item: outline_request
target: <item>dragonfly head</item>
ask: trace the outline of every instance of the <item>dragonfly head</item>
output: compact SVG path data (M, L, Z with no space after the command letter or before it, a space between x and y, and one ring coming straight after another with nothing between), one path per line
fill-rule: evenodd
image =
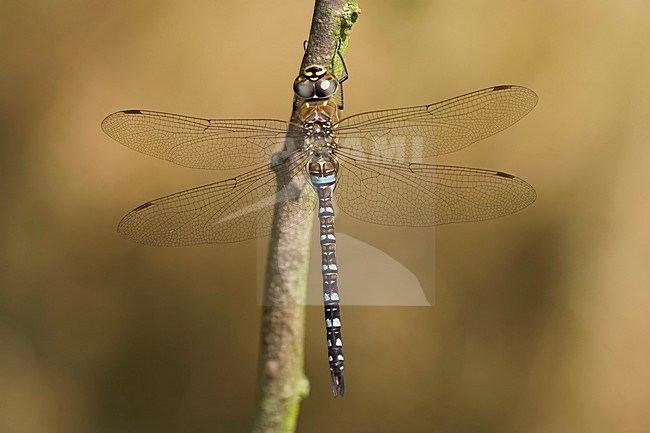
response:
M335 93L338 87L338 81L334 75L328 72L326 68L320 65L308 65L295 80L293 86L295 94L300 98L304 100L323 99L328 99Z

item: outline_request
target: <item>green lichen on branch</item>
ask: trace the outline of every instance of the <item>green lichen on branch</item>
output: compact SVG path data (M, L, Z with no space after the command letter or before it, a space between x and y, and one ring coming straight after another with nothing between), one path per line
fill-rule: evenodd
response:
M361 12L361 10L355 0L350 0L343 6L342 13L342 17L344 20L346 29L349 31L352 27L352 26L356 21L358 17Z

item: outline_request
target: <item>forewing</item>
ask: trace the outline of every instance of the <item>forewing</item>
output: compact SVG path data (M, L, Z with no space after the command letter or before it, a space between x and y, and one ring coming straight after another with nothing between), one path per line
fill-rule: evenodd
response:
M236 242L269 234L272 227L275 202L284 202L288 209L288 225L296 224L303 220L312 212L316 205L316 196L308 181L304 169L304 161L295 161L276 169L284 172L283 177L293 181L278 191L276 181L276 173L267 166L261 167L234 178L177 193L151 201L138 207L124 217L118 227L118 232L126 238L141 243L162 246L172 246L211 243L221 243Z
M409 161L418 161L424 158L456 151L507 128L525 116L537 103L537 95L530 89L513 85L505 85L484 89L433 104L362 113L342 119L338 124L337 134L340 150L354 149L362 152L369 156Z
M486 220L514 213L530 205L536 198L535 190L523 180L502 172L474 168L406 163L387 163L369 159L344 157L345 164L341 164L340 177L334 194L339 208L355 218L372 223L396 226L432 226L453 223Z
M246 167L268 161L273 153L281 149L287 135L287 122L270 119L205 119L159 112L140 110L126 110L109 115L102 123L102 128L108 135L126 146L145 154L170 161L183 166L205 169L230 169Z

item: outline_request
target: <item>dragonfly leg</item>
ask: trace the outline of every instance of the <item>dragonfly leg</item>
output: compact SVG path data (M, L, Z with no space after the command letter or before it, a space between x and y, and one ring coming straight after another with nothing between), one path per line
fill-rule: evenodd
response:
M338 104L338 108L343 111L344 107L344 88L343 84L349 77L348 70L343 56L340 51L340 47L341 41L340 43L340 39L337 46L337 55L341 62L343 70L343 75L338 79L340 91L340 100Z

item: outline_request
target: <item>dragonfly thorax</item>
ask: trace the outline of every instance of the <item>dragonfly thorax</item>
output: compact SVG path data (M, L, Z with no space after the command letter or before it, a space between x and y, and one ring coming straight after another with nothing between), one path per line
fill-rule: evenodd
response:
M334 148L336 146L335 135L335 129L339 120L338 113L338 106L330 99L319 101L320 100L302 102L298 110L298 115L303 127L305 148L315 151Z
M338 110L337 104L331 99L326 99L324 100L308 100L301 102L297 112L299 120L304 124L311 123L320 123L326 126L331 126L335 124L339 121Z

